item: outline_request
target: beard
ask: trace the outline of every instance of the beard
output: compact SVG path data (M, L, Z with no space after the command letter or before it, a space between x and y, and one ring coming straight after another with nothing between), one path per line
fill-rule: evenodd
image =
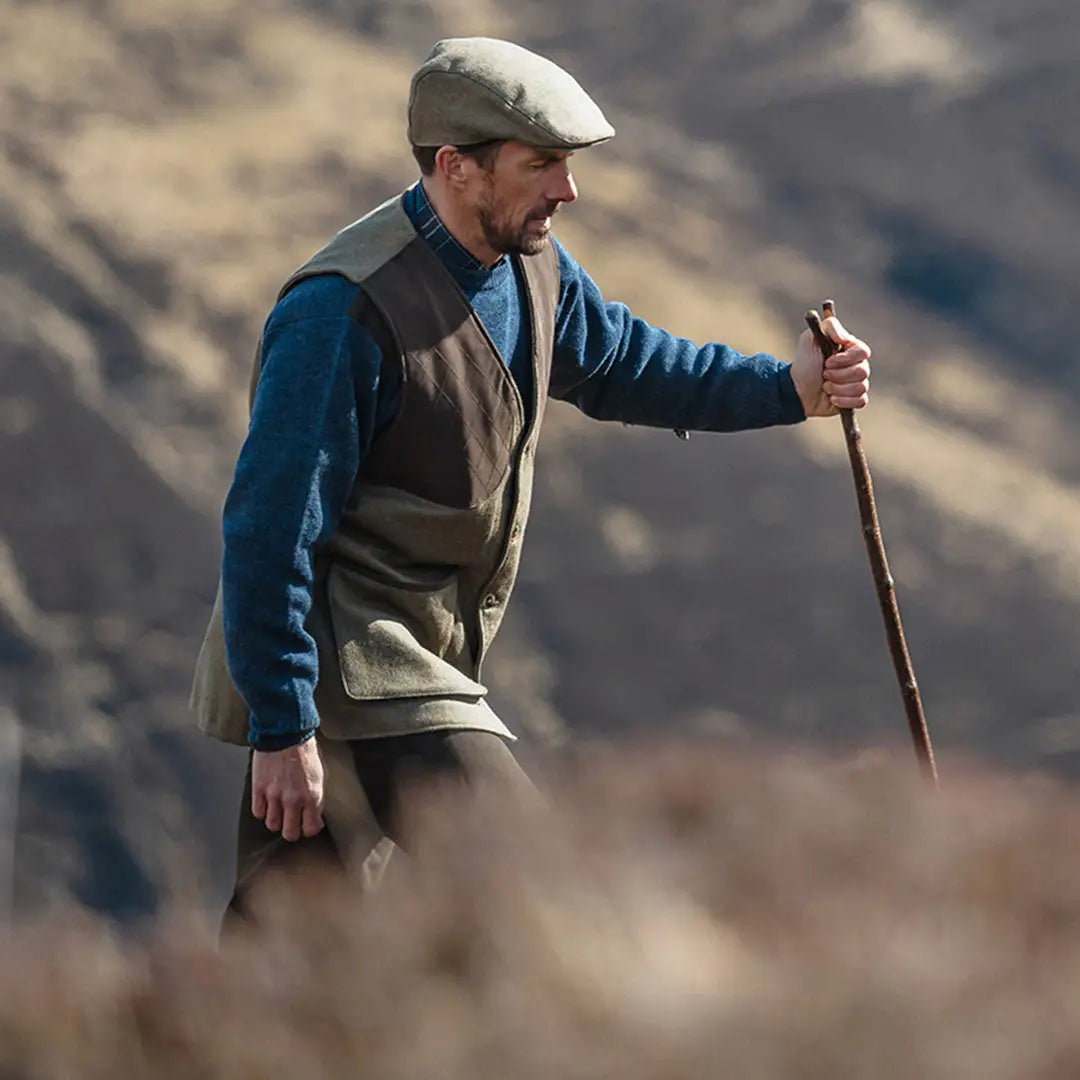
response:
M543 250L549 239L549 229L538 233L529 230L529 225L553 216L557 211L559 203L546 202L527 215L524 220L514 221L506 210L499 204L494 195L493 186L489 186L477 205L477 218L489 247L502 254L536 255Z

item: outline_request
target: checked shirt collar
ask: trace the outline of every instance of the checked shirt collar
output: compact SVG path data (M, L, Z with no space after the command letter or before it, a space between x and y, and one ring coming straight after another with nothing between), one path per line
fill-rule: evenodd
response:
M431 205L422 185L419 181L405 193L403 206L414 226L435 253L459 281L480 285L507 263L504 257L492 267L485 266L452 236Z

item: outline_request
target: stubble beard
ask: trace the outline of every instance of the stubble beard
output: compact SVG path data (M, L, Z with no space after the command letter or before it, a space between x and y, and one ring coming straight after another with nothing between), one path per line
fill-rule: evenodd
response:
M544 250L550 235L548 231L538 234L527 231L531 222L552 216L557 210L557 204L544 213L530 215L521 225L516 225L501 214L492 189L489 187L477 206L477 217L486 241L491 248L501 254L520 254L528 256L535 255Z

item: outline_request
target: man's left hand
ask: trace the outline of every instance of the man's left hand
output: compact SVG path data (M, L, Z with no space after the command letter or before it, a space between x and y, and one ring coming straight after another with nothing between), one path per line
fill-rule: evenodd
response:
M867 344L849 333L834 315L822 320L822 328L825 334L840 346L840 350L824 361L809 329L800 336L791 370L793 380L807 416L833 416L842 408L862 408L868 404L871 350Z
M309 738L294 746L273 752L254 751L252 759L252 788L251 811L254 817L263 821L269 830L279 832L286 841L294 842L303 837L313 837L323 829L324 769L316 739Z

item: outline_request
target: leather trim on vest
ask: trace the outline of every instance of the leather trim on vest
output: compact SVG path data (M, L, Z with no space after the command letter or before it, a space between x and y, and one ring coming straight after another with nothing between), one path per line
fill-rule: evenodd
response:
M419 237L365 281L363 288L396 332L406 361L402 405L396 421L371 448L360 472L366 482L399 489L445 507L476 508L501 487L511 467L513 437L525 426L520 400L506 366L467 300L448 273L423 239Z
M362 287L348 310L348 317L367 332L378 347L380 354L380 386L384 386L388 378L388 373L392 371L395 377L400 380L402 387L407 383L407 372L404 355L400 345L385 318ZM375 436L372 445L376 445L385 432L380 430ZM391 421L391 426L396 423L397 413Z

